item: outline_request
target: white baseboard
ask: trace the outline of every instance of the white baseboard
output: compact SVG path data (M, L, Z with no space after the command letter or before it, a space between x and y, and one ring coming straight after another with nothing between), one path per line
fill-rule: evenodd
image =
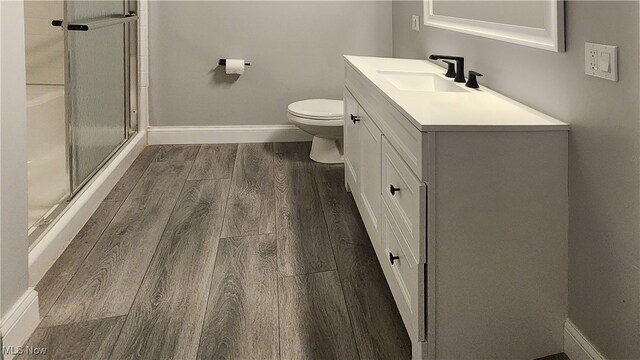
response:
M152 126L148 128L148 140L150 145L169 144L206 144L229 143L248 143L281 142L309 141L313 138L310 135L293 125L279 125L257 126L250 125L248 126Z
M572 360L607 360L589 341L569 319L567 319L564 328L564 353Z
M26 342L38 325L40 321L38 303L38 296L36 291L32 288L28 288L19 300L13 306L2 320L0 327L3 338L2 337L3 352L6 350L13 350L11 354L5 354L3 359L8 360L13 359L19 348Z
M34 286L38 283L78 233L140 153L146 145L146 132L140 132L117 154L107 166L101 170L87 186L74 198L65 211L52 227L37 243L29 252L29 285Z

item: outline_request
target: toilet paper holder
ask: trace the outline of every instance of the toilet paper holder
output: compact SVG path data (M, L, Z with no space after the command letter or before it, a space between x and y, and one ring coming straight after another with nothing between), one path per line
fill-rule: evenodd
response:
M219 59L218 65L221 66L226 66L226 59ZM249 62L245 62L245 66L250 66L251 64Z

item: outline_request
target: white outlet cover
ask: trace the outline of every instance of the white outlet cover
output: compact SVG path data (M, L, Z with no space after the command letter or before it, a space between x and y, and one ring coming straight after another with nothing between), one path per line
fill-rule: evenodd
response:
M617 46L604 45L600 44L590 43L586 42L585 45L585 74L613 81L618 81L617 56ZM601 68L601 64L606 65L608 62L608 69L604 68ZM607 59L608 54L608 61L602 61Z
M420 31L420 17L417 15L412 15L412 30L416 31Z

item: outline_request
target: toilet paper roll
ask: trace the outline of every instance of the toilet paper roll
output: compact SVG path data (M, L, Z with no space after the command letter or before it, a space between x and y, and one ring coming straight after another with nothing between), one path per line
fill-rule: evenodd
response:
M226 74L237 74L241 75L244 74L245 70L245 60L243 59L226 59Z

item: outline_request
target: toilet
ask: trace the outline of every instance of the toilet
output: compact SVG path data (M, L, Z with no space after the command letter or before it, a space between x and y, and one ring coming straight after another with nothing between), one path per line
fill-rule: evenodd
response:
M288 105L288 118L290 122L309 134L313 135L310 157L313 161L332 164L343 163L343 100L316 99L299 101Z

